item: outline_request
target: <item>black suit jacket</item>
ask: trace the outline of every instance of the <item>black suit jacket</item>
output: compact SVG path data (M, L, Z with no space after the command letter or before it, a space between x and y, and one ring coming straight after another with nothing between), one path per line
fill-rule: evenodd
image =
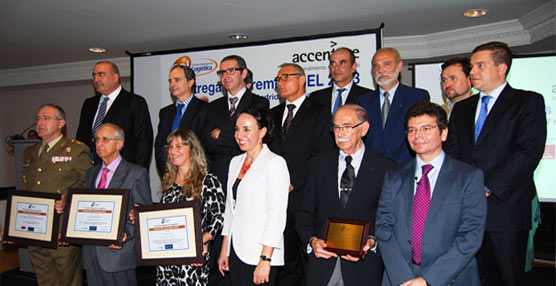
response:
M531 201L535 195L536 191L533 179L533 174L543 154L546 140L546 116L543 96L533 92L514 89L508 85L502 91L487 117L476 144L474 142L475 115L479 98L478 94L460 102L453 108L450 120L448 137L444 147L446 153L455 158L480 168L485 173L485 185L493 193L487 199L487 216L486 231L524 231L531 228Z
M395 163L389 159L377 154L366 148L353 188L345 209L342 209L338 189L338 163L339 151L335 150L316 157L311 161L310 169L301 210L297 217L296 229L301 240L306 247L312 235L323 239L326 225L327 218L336 218L352 220L370 221L370 234L374 234L376 213L383 180L386 170L394 167ZM380 285L383 271L383 265L380 257L375 253L369 252L365 259L355 263L341 260L342 277L346 286L353 285ZM307 270L307 285L326 285L330 279L337 259L317 259L311 251L309 255Z
M172 127L175 115L176 115L176 108L175 103L173 103L161 109L159 113L159 122L157 135L155 139L155 156L156 164L159 176L163 176L166 170L166 165L167 153L165 147L167 143L166 141L168 136L172 131ZM208 109L208 103L193 96L184 113L179 125L179 129L188 129L192 131L200 138L202 129L204 125Z
M311 93L310 97L313 103L324 106L331 114L332 102L331 104L332 98L332 94L333 86L327 88L315 91ZM345 103L351 103L355 104L357 99L362 95L366 93L373 91L364 87L359 86L354 83L351 88Z
M205 125L202 132L202 138L210 163L209 167L211 172L217 176L223 187L227 186L227 179L229 163L232 157L242 153L237 144L234 138L234 131L236 118L241 111L251 107L264 109L268 110L269 106L269 100L254 94L248 89L247 89L237 106L234 116L229 117L228 97L225 96L214 101L209 104ZM213 139L210 135L212 130L217 128L221 130L218 139Z
M153 131L147 104L144 98L138 95L132 94L123 89L121 91L112 104L105 116L103 123L112 123L122 128L125 133L125 141L124 146L120 153L127 161L144 167L148 169L152 153L153 139ZM79 125L77 130L76 139L88 145L94 158L94 163L97 164L101 162L100 158L96 155L94 143L92 141L92 129L93 121L97 112L97 108L101 98L100 93L94 96L85 100L81 112Z
M269 146L272 151L277 154L282 156L287 162L291 183L295 189L289 193L288 210L296 212L299 210L302 197L302 192L305 185L309 169L309 163L311 158L320 153L334 149L335 145L330 136L329 123L327 120L329 112L321 106L313 104L309 98L305 98L295 115L289 128L285 140L282 138L281 127L286 103L284 102L272 109L271 113L275 126L272 140Z

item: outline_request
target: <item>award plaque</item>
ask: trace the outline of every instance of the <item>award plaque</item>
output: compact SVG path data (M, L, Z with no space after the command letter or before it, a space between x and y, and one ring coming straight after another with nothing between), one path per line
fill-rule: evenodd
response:
M201 225L201 221L200 204L199 200L195 200L166 204L161 204L145 206L139 206L135 208L136 257L138 266L163 265L174 265L197 263L204 263L204 258L202 254L203 248Z
M58 233L60 216L56 213L55 206L55 201L61 199L61 194L55 193L47 193L30 191L14 190L9 190L8 193L4 237L4 241L11 241L18 245L30 245L56 249L58 241Z
M363 257L363 247L367 242L370 224L368 221L362 221L328 218L324 237L327 245L326 250L341 255L349 255L357 257Z
M108 246L114 244L121 245L125 229L125 226L128 215L128 208L129 190L109 189L69 189L65 210L65 218L63 222L61 240L70 243L86 245L97 245Z

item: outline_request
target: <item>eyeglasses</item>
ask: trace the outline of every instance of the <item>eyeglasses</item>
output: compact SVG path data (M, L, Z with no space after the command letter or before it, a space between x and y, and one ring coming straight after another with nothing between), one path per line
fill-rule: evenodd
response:
M233 75L237 72L235 71L241 71L244 69L242 68L229 68L225 70L220 70L216 72L217 76L222 77L224 74Z
M408 128L406 132L407 132L408 135L414 136L418 133L416 132L421 132L427 135L431 133L433 129L437 127L438 125L433 126L427 125L426 125L419 128Z
M97 143L106 143L112 140L117 141L115 140L119 140L116 138L100 137L94 137L93 139L92 137L92 142L96 144Z
M277 82L282 81L287 81L290 75L291 76L301 76L301 74L297 73L293 73L289 74L283 74L279 76L278 76L273 80Z
M355 128L363 124L366 121L364 121L352 126L348 125L341 126L335 125L333 124L331 127L331 131L334 132L339 132L340 130L347 133L352 131Z

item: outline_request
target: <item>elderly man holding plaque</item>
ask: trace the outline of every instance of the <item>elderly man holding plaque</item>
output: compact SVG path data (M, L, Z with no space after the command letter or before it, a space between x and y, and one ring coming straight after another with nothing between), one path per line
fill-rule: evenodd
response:
M446 112L437 104L422 101L410 108L406 116L407 140L417 157L404 165L386 175L377 213L376 234L379 249L385 265L385 273L382 285L424 286L431 285L476 286L480 285L476 262L474 256L480 248L485 227L486 211L486 199L482 172L476 168L451 158L442 151L442 145L448 135Z
M376 212L384 175L386 170L395 166L394 162L369 150L364 145L362 139L369 130L369 119L364 108L357 105L347 104L339 108L334 115L332 127L336 144L339 149L317 156L312 160L301 210L296 221L296 229L302 242L306 244L309 255L306 285L380 285L383 269L382 261L376 252L376 242L373 234ZM368 226L368 234L365 236L364 225Z
M85 182L85 172L91 167L90 152L86 145L78 141L65 138L62 132L65 126L65 113L61 107L53 104L45 104L40 107L36 117L36 122L38 134L42 139L41 143L26 148L24 152L22 170L24 186L27 190L52 193L59 192L66 194L69 188L83 187ZM28 246L29 255L36 272L39 285L82 285L81 264L81 252L78 246L66 246L55 249L49 249L37 246Z
M93 138L98 156L102 159L102 164L98 164L87 172L86 177L87 186L96 189L100 192L104 189L129 189L130 193L127 209L131 210L135 204L142 205L152 204L148 171L144 168L131 163L122 158L119 151L123 148L125 139L124 131L116 125L107 123L100 126ZM135 272L136 264L134 228L128 217L126 224L122 246L115 245L107 246L83 246L83 267L86 271L88 285L137 285Z

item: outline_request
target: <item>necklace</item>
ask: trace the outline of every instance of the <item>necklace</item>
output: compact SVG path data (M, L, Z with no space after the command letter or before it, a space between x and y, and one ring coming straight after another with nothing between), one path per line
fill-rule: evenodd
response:
M242 167L240 171L239 177L243 177L249 169L252 163L253 162L249 163L246 163L244 160Z

